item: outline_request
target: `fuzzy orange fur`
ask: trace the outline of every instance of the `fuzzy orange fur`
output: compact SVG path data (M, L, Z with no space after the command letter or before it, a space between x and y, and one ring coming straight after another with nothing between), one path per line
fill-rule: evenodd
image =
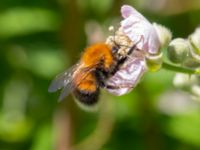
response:
M109 46L103 43L97 43L99 44L95 44L90 47L86 48L84 53L83 54L81 58L81 60L84 64L87 67L91 67L97 65L102 62L103 62L103 65L105 69L109 69L110 67L113 63L114 62L111 50Z

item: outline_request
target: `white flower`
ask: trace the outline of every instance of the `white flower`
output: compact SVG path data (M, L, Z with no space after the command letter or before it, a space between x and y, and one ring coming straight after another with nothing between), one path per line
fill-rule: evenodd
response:
M111 93L115 95L122 95L127 93L131 91L137 84L140 80L141 78L147 70L145 63L144 53L143 55L142 52L138 51L135 51L127 61L121 66L120 70L117 71L114 76L111 77L106 83L111 86L114 87L116 87L116 89L112 89L108 88L107 90Z
M142 36L143 40L139 43L137 45L138 49L145 51L151 54L155 54L159 53L160 43L157 33L154 27L153 26L145 17L132 7L128 5L124 5L121 7L121 11L122 17L125 19L121 22L121 26L125 34L133 41L139 41Z
M163 56L161 55L160 54L160 42L156 31L152 24L143 16L137 11L132 7L127 5L123 5L121 8L121 15L125 19L121 21L121 25L119 29L120 31L121 32L131 40L133 44L137 42L137 50L134 51L128 58L115 74L108 79L106 83L108 85L111 87L116 87L114 88L107 88L107 90L111 93L115 95L122 95L127 93L131 91L137 84L146 71L149 69L148 63L146 63L146 58L148 57L148 62L150 59L152 66L152 62L151 58L153 58L155 62L155 64L160 66L161 62L162 63L161 59L155 59L154 55L155 56Z

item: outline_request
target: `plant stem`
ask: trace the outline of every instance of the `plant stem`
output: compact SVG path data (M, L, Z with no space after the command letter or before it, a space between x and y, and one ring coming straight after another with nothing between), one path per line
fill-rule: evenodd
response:
M200 70L196 69L193 69L182 67L172 65L165 62L163 62L162 67L163 68L167 70L169 70L182 73L191 74L196 74L200 75Z

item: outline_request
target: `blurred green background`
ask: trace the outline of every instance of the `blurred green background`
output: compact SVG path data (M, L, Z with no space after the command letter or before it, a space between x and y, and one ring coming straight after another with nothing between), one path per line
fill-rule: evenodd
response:
M83 0L0 0L0 64L1 68L0 77L0 150L69 150L73 149L78 150L127 150L196 150L200 150L200 103L192 100L188 94L174 88L172 84L174 73L164 70L154 73L147 73L139 84L131 93L124 96L118 97L109 94L103 91L98 112L86 112L82 110L74 103L73 98L69 96L62 102L58 104L57 100L59 93L48 93L47 90L51 80L59 73L67 68L78 60L83 49L90 44L97 42L104 41L108 33L108 28L110 25L119 26L120 14L120 6L123 4L129 4L133 6L145 15L150 21L159 23L169 27L173 34L173 37L187 37L200 23L200 0Z

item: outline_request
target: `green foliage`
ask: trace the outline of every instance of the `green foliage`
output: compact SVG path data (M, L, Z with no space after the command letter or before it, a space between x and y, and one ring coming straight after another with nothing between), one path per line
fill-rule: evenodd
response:
M101 35L107 35L106 31L100 31L98 27L94 33L85 39L84 30L86 24L92 20L103 29L120 19L119 6L127 1L101 0L102 1L91 0L66 0L51 1L31 0L27 1L23 0L0 0L0 60L1 69L0 80L0 150L52 150L63 146L67 149L69 143L76 149L86 149L93 148L105 150L138 149L138 150L149 149L171 149L178 150L185 149L189 150L200 149L200 128L199 103L195 101L195 106L193 111L184 111L178 114L168 113L174 105L170 102L169 106L161 106L161 97L169 90L176 92L176 89L172 85L174 73L168 71L162 70L155 73L147 73L139 84L133 91L126 95L120 97L114 96L104 92L101 101L100 110L96 112L85 112L79 109L74 103L72 98L68 97L61 103L57 103L58 93L54 94L46 92L50 82L56 75L65 70L72 62L76 62L84 48L88 46L87 39L92 39L94 34L100 39ZM153 20L170 27L175 36L188 35L198 24L200 10L196 10L195 12L191 11L178 15L164 16L150 12L146 13ZM139 4L139 0L135 1L128 0L128 2ZM188 104L193 103L192 99L188 99ZM119 23L114 25L119 27ZM76 61L71 59L76 57ZM168 100L172 99L169 95ZM145 8L139 8L147 11ZM186 17L187 23L184 22ZM102 18L100 23L99 18Z

